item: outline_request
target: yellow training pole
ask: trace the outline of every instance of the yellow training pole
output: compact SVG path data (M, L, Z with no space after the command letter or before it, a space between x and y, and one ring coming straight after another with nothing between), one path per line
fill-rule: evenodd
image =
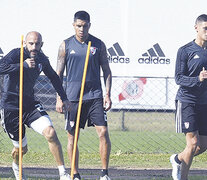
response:
M76 124L74 140L73 154L72 158L71 171L71 179L73 179L75 163L76 155L77 145L79 130L80 116L82 104L83 95L85 83L86 76L88 64L89 58L90 53L91 41L88 42L88 47L86 56L84 68L82 81L80 95L79 104L78 108Z
M24 53L23 44L23 34L21 37L21 43L20 60L20 72L19 89L19 179L22 180L22 109L23 101L22 103L23 99L23 51Z

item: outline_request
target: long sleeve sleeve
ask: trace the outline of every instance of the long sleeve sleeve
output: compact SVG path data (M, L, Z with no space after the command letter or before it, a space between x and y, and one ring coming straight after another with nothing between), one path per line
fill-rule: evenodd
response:
M199 76L194 76L194 77L189 75L188 70L187 64L188 60L188 56L186 52L181 48L178 50L176 62L175 74L175 78L176 84L183 86L189 87L200 86L201 84L201 82L199 80Z
M20 68L20 62L19 64L20 54L19 49L14 49L11 51L4 57L0 60L0 75L8 74L14 72L18 72ZM28 68L28 66L26 62L24 62L23 66L26 68Z
M64 90L60 79L56 72L54 71L49 62L48 60L47 66L46 64L45 69L43 69L43 71L45 74L50 80L53 86L58 94L61 98L62 101L67 100L67 96Z

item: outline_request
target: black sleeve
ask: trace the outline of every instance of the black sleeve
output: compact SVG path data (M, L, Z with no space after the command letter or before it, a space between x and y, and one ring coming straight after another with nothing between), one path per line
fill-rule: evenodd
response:
M199 81L199 77L198 76L194 77L190 77L186 74L188 74L187 64L188 60L188 55L183 48L181 48L178 50L176 62L175 74L175 78L176 84L183 86L190 87L199 86L203 83Z
M48 59L43 69L44 74L49 78L53 86L58 94L61 98L62 102L63 101L67 100L67 96L64 90L60 79L56 72L54 71L49 62L49 61Z
M20 49L14 49L11 51L5 56L0 60L0 75L7 74L14 72L18 72L20 68L20 62L19 64L20 58ZM28 68L28 66L26 62L24 62L23 66L26 68Z
M100 63L101 65L108 64L109 63L107 57L106 47L104 43L101 41L100 57Z

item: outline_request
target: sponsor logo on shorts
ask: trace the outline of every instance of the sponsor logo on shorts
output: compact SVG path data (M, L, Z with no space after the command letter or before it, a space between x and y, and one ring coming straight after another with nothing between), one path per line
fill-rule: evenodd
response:
M189 127L189 122L185 122L184 125L187 130Z
M104 113L104 119L107 123L107 115L105 110Z
M37 104L36 106L35 104L36 109L40 112L43 112L44 110L43 106L41 104Z
M74 127L75 123L74 121L70 121L70 126L73 127Z
M11 136L9 137L14 138L14 135L10 133L8 134Z

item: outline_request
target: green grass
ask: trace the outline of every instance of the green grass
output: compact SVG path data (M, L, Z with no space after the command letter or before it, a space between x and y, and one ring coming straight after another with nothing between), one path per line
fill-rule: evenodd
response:
M110 138L112 143L112 147L110 159L110 167L125 168L171 168L169 161L169 157L173 153L182 151L185 146L185 138L183 134L176 134L174 128L174 113L136 113L128 112L124 114L124 124L123 121L123 116L122 112L110 112L108 115L108 119ZM27 128L28 147L29 151L23 158L23 166L56 167L53 157L49 151L47 143L43 136L38 134L32 130ZM79 140L80 160L80 168L86 168L91 167L96 168L100 168L100 160L98 148L99 140L94 128L91 127L81 131ZM49 112L50 115L59 138L62 145L66 166L69 167L69 163L66 150L67 144L67 134L64 128L64 120L63 115L53 112ZM11 152L13 146L6 134L0 129L0 166L10 166L12 161ZM194 158L192 168L207 168L206 164L207 160L206 153ZM199 180L199 176L193 179Z
M116 167L150 168L170 168L169 158L172 153L165 153L167 152L171 152L171 148L176 144L176 140L171 138L173 145L169 146L167 142L169 134L163 132L158 139L156 134L151 132L147 133L139 133L133 132L111 131L110 135L112 143L112 150L110 160L110 165ZM55 163L52 156L49 152L48 146L46 141L43 137L38 135L32 131L28 131L28 143L29 149L28 153L24 157L24 164L30 166L53 166ZM80 167L91 167L92 164L95 168L100 166L100 161L98 149L98 138L96 137L96 133L93 128L90 130L86 130L81 133L79 144L80 154ZM0 158L1 160L0 165L10 165L12 160L10 150L11 152L12 147L11 143L5 146L1 147L0 154ZM193 167L198 168L204 168L207 158L205 154L195 157ZM67 154L66 150L67 142L67 135L63 130L62 134L64 135L60 136L61 132L56 132L59 134L59 138L62 144L64 155L68 166ZM129 137L134 137L134 142L126 142ZM157 144L157 143L160 138L164 139ZM8 139L5 133L5 139ZM142 139L143 136L146 139ZM154 137L153 139L150 137Z

